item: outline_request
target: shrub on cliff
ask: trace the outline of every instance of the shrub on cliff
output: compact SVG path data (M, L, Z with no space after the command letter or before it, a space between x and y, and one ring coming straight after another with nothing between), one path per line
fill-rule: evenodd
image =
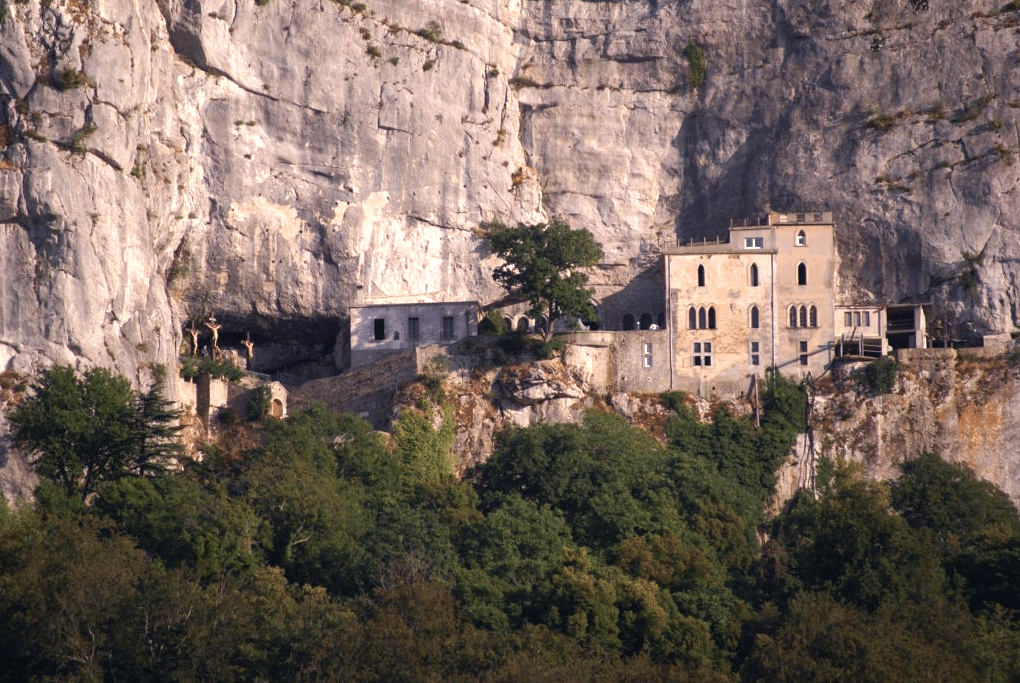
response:
M889 393L894 387L899 367L895 360L890 357L886 356L876 360L867 367L865 371L865 375L868 386L875 394L882 394Z

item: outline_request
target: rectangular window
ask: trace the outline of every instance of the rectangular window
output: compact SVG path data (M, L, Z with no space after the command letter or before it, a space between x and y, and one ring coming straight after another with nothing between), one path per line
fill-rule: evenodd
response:
M420 341L420 321L418 317L408 317L407 336L408 341L415 342Z
M858 327L862 326L861 325L861 313L859 312L854 312L854 325Z
M870 312L863 312L862 317L862 323L864 327L870 327Z
M693 345L693 364L696 366L712 366L712 361L711 355L712 351L712 342L695 342Z
M800 353L799 362L800 360L800 365L805 366L808 364L808 341L801 341L799 344Z
M751 365L756 366L760 365L760 343L756 341L752 341L750 344L750 357Z
M763 249L763 237L745 237L745 249Z
M454 316L444 316L442 320L442 339L446 340L450 340L454 338Z
M653 345L650 343L643 343L643 365L645 368L649 368L653 367Z
M844 315L844 326L850 328L853 324L852 313L848 311Z
M386 339L385 324L385 319L381 318L375 318L374 321L374 340L379 341Z

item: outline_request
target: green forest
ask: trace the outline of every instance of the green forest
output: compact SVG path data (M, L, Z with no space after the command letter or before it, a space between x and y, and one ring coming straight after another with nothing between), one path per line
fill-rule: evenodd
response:
M459 479L451 473L451 414L429 400L402 414L389 439L356 417L314 408L280 419L244 421L182 469L160 467L177 454L175 415L156 388L142 395L108 372L56 368L36 379L8 414L16 441L29 452L41 478L34 505L0 508L0 681L348 681L352 682L773 681L1020 681L1020 516L1004 493L932 453L907 461L894 484L869 481L853 466L823 461L814 494L800 493L771 519L765 519L778 468L804 424L803 389L775 375L766 383L760 426L721 407L710 422L700 422L680 393L660 397L671 412L662 440L611 413L592 411L581 425L544 425L500 431L492 457Z

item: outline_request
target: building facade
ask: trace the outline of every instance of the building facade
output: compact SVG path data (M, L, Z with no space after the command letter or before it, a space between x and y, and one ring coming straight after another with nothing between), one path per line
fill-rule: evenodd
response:
M374 303L350 307L351 333L351 366L356 367L367 364L399 351L429 344L448 344L477 334L478 320L478 303L474 301L456 302Z
M669 363L671 388L704 396L731 395L746 391L754 377L762 378L767 367L777 367L783 374L795 378L821 375L832 359L835 334L834 286L836 259L831 212L817 213L771 213L763 219L731 224L728 240L666 248L664 255L665 293L671 344Z

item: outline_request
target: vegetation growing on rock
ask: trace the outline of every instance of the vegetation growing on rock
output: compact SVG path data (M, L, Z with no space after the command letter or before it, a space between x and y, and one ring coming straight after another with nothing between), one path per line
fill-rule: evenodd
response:
M665 444L611 414L592 412L582 425L543 425L502 432L493 457L460 482L437 465L450 446L427 409L405 415L391 445L358 418L315 408L240 429L182 471L132 471L97 482L87 506L72 492L50 488L33 510L0 508L0 678L80 680L103 678L196 680L701 681L903 680L1008 681L1020 674L1020 639L1014 586L1020 579L1020 518L1006 497L965 470L929 455L906 464L893 487L864 480L856 469L831 463L820 471L818 495L801 494L763 529L760 515L778 462L803 424L804 394L777 377L768 387L761 427L721 410L710 424L695 421L679 395L665 397L674 412ZM65 368L51 377L52 391L77 396L79 379Z

